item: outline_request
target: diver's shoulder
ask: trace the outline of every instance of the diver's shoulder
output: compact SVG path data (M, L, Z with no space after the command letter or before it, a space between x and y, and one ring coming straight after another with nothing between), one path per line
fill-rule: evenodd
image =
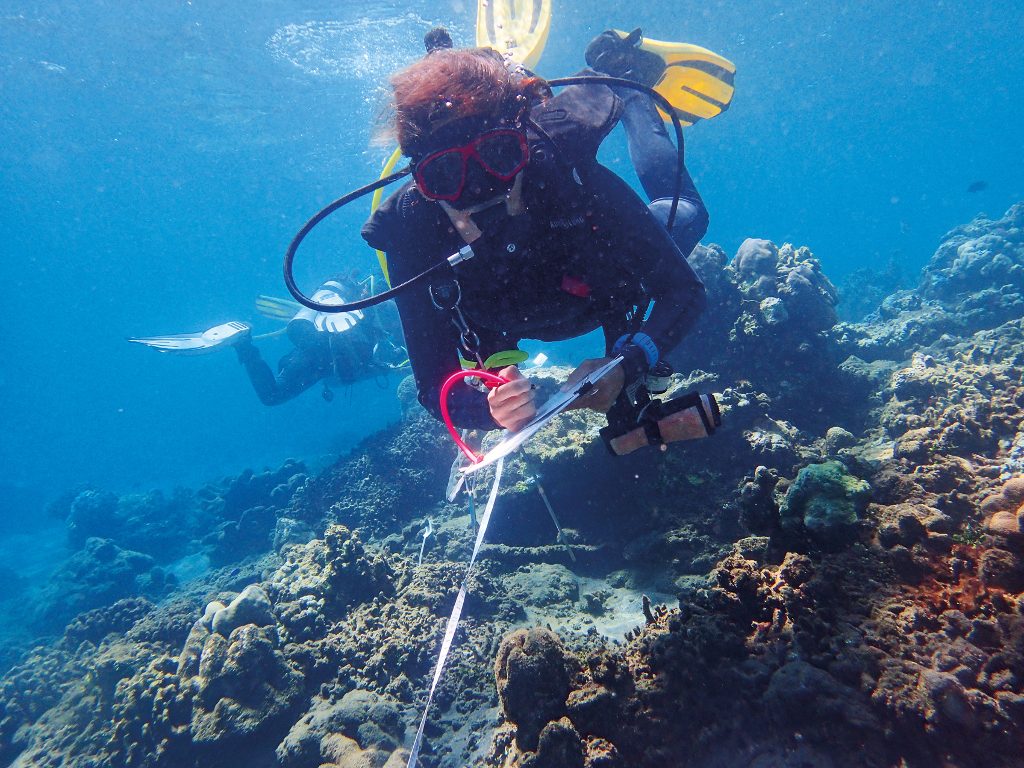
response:
M437 218L437 205L423 196L416 187L413 181L409 180L382 202L362 227L361 234L368 244L375 248L386 251L393 247L396 243L421 234L426 230L436 226Z
M602 84L570 85L551 98L533 107L529 117L543 132L543 141L553 143L560 156L571 161L590 159L596 156L599 146L618 122L624 107L622 100L608 87ZM583 74L592 74L584 70Z

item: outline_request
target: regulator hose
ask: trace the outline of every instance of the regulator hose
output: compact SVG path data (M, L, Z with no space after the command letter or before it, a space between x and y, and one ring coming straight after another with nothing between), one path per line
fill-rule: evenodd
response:
M315 311L327 313L338 313L362 310L390 300L402 292L423 282L433 274L442 270L451 270L454 262L452 258L438 263L421 273L400 284L373 296L343 304L325 304L317 302L303 293L296 283L293 272L294 260L298 249L305 238L324 218L350 203L411 174L412 164L405 168L346 194L326 206L314 215L296 234L289 245L284 258L283 271L285 284L289 292L298 303ZM684 142L682 125L670 102L653 88L627 79L607 76L589 76L560 77L546 82L550 87L577 85L601 85L627 88L647 93L672 120L676 139L677 154L675 190L666 226L670 233L673 227L682 189L682 181L685 164Z
M473 451L462 439L450 416L447 400L452 386L459 381L469 378L479 378L489 387L496 387L509 382L507 379L485 370L476 369L459 370L447 378L442 386L440 393L440 407L442 418L454 442L472 463L476 464L483 460L482 456Z

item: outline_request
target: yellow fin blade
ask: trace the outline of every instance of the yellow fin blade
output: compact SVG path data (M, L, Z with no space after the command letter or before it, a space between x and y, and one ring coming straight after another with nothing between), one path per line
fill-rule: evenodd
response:
M639 45L640 49L654 53L665 61L666 71L654 88L671 103L684 126L691 125L699 120L712 118L727 110L734 95L734 80L736 68L733 62L708 49L692 44L656 40L644 37ZM627 33L615 30L620 36L625 37Z
M395 167L402 156L401 147L396 147L389 158L386 162L382 170L379 178L384 178L393 172ZM378 261L386 283L390 289L391 286L389 271L386 256L382 250L375 249ZM371 214L377 209L382 199L383 192L383 188L378 188L373 194L371 200Z
M551 17L551 0L478 0L477 12L476 45L483 47L490 47L528 68L536 67L549 36Z
M256 310L263 316L270 319L288 321L294 316L296 312L302 309L301 305L290 299L286 299L265 295L259 295L255 301Z

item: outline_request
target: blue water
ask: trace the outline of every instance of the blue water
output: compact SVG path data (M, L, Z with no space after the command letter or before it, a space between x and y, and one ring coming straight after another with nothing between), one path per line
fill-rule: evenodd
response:
M0 11L0 276L4 299L0 380L0 479L8 518L38 516L41 501L85 481L115 490L192 483L294 455L323 461L397 415L393 381L357 385L327 404L314 391L273 410L260 405L231 353L192 358L164 356L125 344L126 336L194 330L230 319L253 320L252 301L259 292L281 295L280 258L293 232L323 203L375 177L390 148L372 142L388 73L421 55L421 34L440 21L468 44L476 5L465 1L385 3L110 2L68 3L5 0ZM982 211L997 214L1024 196L1022 6L1017 2L951 2L927 4L749 1L645 4L629 18L620 3L555 0L555 23L539 73L551 77L574 72L588 40L607 26L642 25L651 37L696 42L730 57L738 66L736 101L726 115L688 130L688 161L712 215L708 238L731 251L748 235L809 245L834 279L860 266L881 267L894 257L908 275L924 264L943 232ZM306 287L340 267L374 264L357 233L366 206L346 210L310 239L297 273ZM624 169L624 142L616 135L605 150L605 160ZM263 347L271 362L288 347L282 342ZM980 193L966 191L976 180L988 183ZM257 318L257 331L276 327Z

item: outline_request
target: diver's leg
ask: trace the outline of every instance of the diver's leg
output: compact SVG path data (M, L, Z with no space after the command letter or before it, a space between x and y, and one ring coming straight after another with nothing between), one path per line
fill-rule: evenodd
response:
M625 108L621 120L626 131L629 153L635 169L648 198L652 202L651 211L666 225L676 191L678 154L653 99L647 93L630 88L616 87L615 92L622 98ZM587 64L598 72L653 87L665 72L665 61L655 53L641 49L642 31L638 27L624 37L613 30L606 30L591 41L584 54ZM706 232L708 221L707 211L691 177L683 167L678 207L672 229L673 238L684 255L688 255Z
M658 220L667 225L676 186L677 151L669 136L666 126L652 99L644 93L619 88L625 107L622 118L630 157L641 183L651 202L649 207ZM672 231L673 238L684 255L688 255L707 231L709 220L708 213L691 177L684 165L682 172L679 202Z
M266 405L274 405L281 401L277 398L277 382L271 370L255 345L248 341L239 344L234 347L239 360L246 372L253 388L261 402Z
M676 148L668 133L666 126L651 97L645 93L625 88L616 88L616 92L625 104L621 120L626 131L628 148L631 160L649 200L672 196L675 188ZM687 173L684 177L684 190L697 193Z
M709 221L709 217L702 200L696 200L680 197L671 233L673 239L683 255L688 257L707 232ZM673 200L672 196L655 200L648 206L652 213L658 221L667 226Z
M294 350L281 359L279 374L275 377L270 368L263 359L255 345L250 342L236 345L235 349L239 360L245 369L254 390L263 405L274 406L290 400L316 383L322 376L315 363L314 356L299 350Z

